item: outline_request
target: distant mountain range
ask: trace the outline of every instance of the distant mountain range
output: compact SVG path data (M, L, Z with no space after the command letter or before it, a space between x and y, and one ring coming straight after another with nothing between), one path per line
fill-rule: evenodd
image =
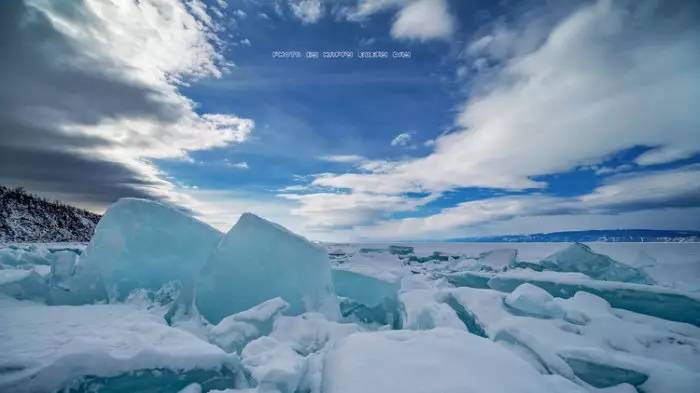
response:
M451 242L565 242L700 242L700 231L653 230L645 229L615 229L613 230L596 230L572 231L545 233L540 233L525 235L507 235L458 238L447 240Z
M0 242L50 242L89 241L101 216L91 212L54 201L50 201L28 193L21 188L12 189L0 185Z

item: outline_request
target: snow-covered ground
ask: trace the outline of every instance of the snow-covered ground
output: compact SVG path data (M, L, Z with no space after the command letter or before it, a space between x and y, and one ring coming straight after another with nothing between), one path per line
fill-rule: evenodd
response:
M398 391L404 393L585 392L692 393L700 386L700 243L503 243L315 244L263 219L248 214L223 236L181 213L149 201L124 200L105 215L90 244L0 244L0 392L216 392L341 393Z

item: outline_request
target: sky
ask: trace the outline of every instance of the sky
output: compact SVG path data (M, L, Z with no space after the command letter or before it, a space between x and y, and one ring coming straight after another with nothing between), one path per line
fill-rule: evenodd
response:
M0 182L101 213L120 197L152 198L170 204L226 232L243 212L255 213L319 241L418 240L592 229L700 229L700 3L680 0L517 1L461 0L78 0L64 3L48 0L12 0L0 2Z

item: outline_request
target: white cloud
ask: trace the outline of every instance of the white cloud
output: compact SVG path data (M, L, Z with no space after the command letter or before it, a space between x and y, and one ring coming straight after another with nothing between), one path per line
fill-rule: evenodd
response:
M322 156L318 158L323 161L343 163L354 163L363 161L367 160L363 156L355 155L329 155L325 156Z
M240 19L243 19L247 17L247 13L244 11L240 9L238 9L234 11L234 15Z
M391 30L392 37L400 39L410 39L423 41L435 39L447 39L451 37L455 29L455 23L453 18L449 11L445 0L418 0L410 3L399 11L393 24Z
M369 17L378 13L397 10L391 29L392 38L425 41L435 39L447 39L452 36L456 28L456 21L449 11L447 0L358 0L354 7L340 7L340 16L354 22L364 22Z
M566 216L566 220L576 220L575 216L615 215L656 209L661 206L665 209L690 209L700 207L700 165L693 165L685 168L626 176L622 175L610 178L608 182L589 193L579 197L555 197L538 194L496 197L472 201L463 202L454 207L446 208L436 214L424 217L387 220L355 230L364 236L379 238L393 238L398 239L442 236L446 237L453 236L468 227L486 225L529 217ZM563 221L558 225L570 225L569 221ZM501 231L508 226L500 225ZM539 227L534 231L542 231ZM325 208L332 209L332 205Z
M74 49L75 53L57 51L48 53L56 64L61 64L61 71L90 80L93 84L75 85L67 91L61 91L62 98L56 101L35 93L32 105L18 106L11 114L13 122L47 130L65 139L62 152L118 166L139 178L132 187L142 193L188 207L194 203L151 162L156 159L188 159L189 152L224 146L246 140L254 127L253 121L230 114L205 113L199 115L194 109L196 104L179 92L178 87L190 80L205 77L220 77L226 65L219 49L221 43L215 34L225 28L208 14L206 5L200 1L154 0L108 2L97 0L88 0L68 6L58 2L27 0L25 5L41 16L33 19L34 23L42 23L43 17L50 22L50 27L44 26L54 40ZM63 86L63 75L51 67L43 78L50 78L54 72L61 83L44 82L44 86ZM112 97L102 92L103 86L109 86L119 93L130 92L130 97ZM38 55L47 56L40 51L51 51L52 47L48 45L34 48ZM150 105L142 109L129 107L132 100L135 105ZM85 144L83 140L100 140L98 144ZM76 95L83 100L73 105ZM130 109L119 111L120 105Z
M456 120L458 130L436 138L433 152L425 157L394 162L380 170L355 173L325 174L314 179L311 186L345 190L360 199L367 195L405 198L407 192L426 192L433 196L455 188L476 187L514 190L547 188L545 182L532 180L535 176L563 172L583 166L603 163L614 153L636 146L654 147L635 161L640 166L668 162L700 153L700 115L694 104L700 101L700 53L695 49L700 33L695 6L648 2L627 3L600 1L579 8L556 23L531 17L525 25L499 26L484 39L482 34L471 44L466 62L486 55L498 65L470 82L479 87L464 104ZM438 229L446 230L519 216L554 215L560 210L574 209L578 216L588 211L612 214L620 209L645 209L683 203L652 195L659 188L681 186L670 176L648 181L642 175L634 180L637 191L627 187L624 191L643 199L635 202L614 190L626 183L620 178L580 200L562 199L539 195L495 198L465 203L430 217L387 222L385 227L355 227L359 231L374 234L409 233L414 235ZM298 214L316 215L315 203L323 204L325 210L333 210L334 197L326 197L321 203L308 196ZM377 219L387 212L378 209L372 212ZM614 206L615 197L625 206Z
M612 153L638 145L658 147L636 161L641 165L686 157L700 150L700 139L696 136L700 125L700 112L696 111L693 104L700 101L700 75L696 71L700 66L700 53L693 48L700 35L698 25L683 21L682 16L671 14L664 19L622 9L620 3L603 1L583 8L566 18L551 31L543 45L529 53L502 60L502 70L495 76L489 74L488 90L466 102L457 120L462 129L436 139L433 153L425 157L402 162L391 172L379 174L343 174L317 179L317 185L366 191L397 193L412 191L441 191L457 187L482 187L512 189L542 188L545 184L531 180L532 176L554 173L605 160Z
M340 228L349 228L360 225L369 225L376 219L391 212L408 211L435 198L435 196L429 196L421 199L409 200L399 196L386 195L367 193L357 193L349 194L341 193L321 192L306 194L280 194L281 197L299 202L301 207L291 210L292 214L304 218L304 229L311 231L325 232Z
M317 22L323 15L323 6L320 0L289 0L289 5L295 17L306 24L312 24Z
M404 132L397 135L391 140L390 145L393 146L407 146L411 141L413 137L413 132Z
M252 45L250 40L247 38L245 38L240 41L241 46L242 45L248 46L250 47Z
M295 219L289 214L289 210L293 208L293 203L283 198L267 197L257 194L253 195L227 190L202 190L190 189L183 192L190 202L189 206L197 218L211 225L221 231L226 232L235 224L242 213L251 212L278 223L296 232L300 232L304 230Z
M241 161L243 162L234 162L236 163L231 162L227 159L225 159L224 162L227 167L243 170L248 170L249 166L247 162Z

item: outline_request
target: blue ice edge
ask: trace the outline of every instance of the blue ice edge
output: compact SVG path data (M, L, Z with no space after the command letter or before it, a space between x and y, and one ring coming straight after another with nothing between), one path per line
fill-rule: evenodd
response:
M601 281L589 279L581 274L546 272L531 272L512 270L507 272L495 275L481 272L463 272L446 275L446 279L453 285L460 287L489 288L504 292L511 292L520 285L524 283L529 283L540 287L556 297L569 298L579 291L589 292L602 298L609 302L612 307L624 309L669 320L687 323L700 327L700 300L692 294L658 286L610 281Z

